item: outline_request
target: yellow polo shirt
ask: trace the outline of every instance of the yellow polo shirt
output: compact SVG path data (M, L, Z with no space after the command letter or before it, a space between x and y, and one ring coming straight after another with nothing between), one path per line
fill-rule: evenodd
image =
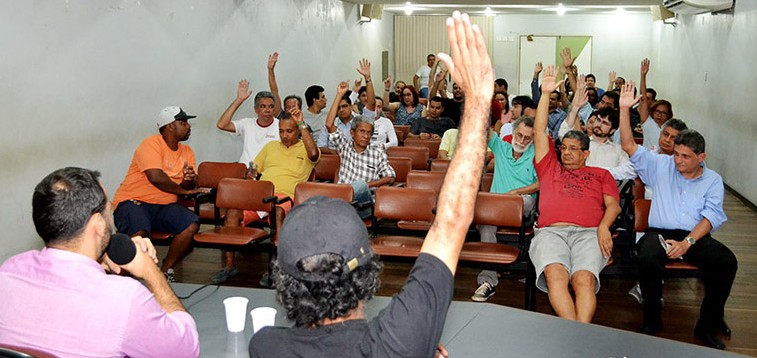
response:
M265 180L273 182L276 193L288 195L290 198L294 198L295 186L299 183L307 181L318 160L312 161L308 158L306 149L302 140L287 148L280 141L276 140L268 143L263 147L253 162L257 167L258 172L262 174L259 180Z

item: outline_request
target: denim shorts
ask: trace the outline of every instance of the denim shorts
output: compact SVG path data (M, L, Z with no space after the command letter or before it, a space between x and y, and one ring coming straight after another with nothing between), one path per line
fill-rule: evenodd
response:
M199 221L198 216L188 208L175 203L163 205L164 204L153 204L142 202L135 200L127 200L119 203L114 213L114 219L118 232L130 235L132 235L143 229L149 235L154 231L168 232L175 235L181 232L193 223Z

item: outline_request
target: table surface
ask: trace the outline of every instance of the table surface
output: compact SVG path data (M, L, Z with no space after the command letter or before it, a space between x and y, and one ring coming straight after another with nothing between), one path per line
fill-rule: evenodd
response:
M453 301L448 313L441 339L452 357L497 357L502 356L525 357L675 357L717 357L737 355L704 347L591 324L578 323L548 315L493 304ZM232 287L209 286L199 291L183 302L197 323L201 347L201 357L248 357L247 346L253 330L249 313L251 309L264 306L275 307L278 311L276 317L276 326L292 326L294 322L288 321L282 308L276 301L273 290ZM234 296L240 296L249 298L244 332L231 333L226 330L224 305L221 300ZM376 316L390 301L390 297L375 297L364 305L366 315L369 319ZM184 296L201 286L194 284L171 284L178 295Z

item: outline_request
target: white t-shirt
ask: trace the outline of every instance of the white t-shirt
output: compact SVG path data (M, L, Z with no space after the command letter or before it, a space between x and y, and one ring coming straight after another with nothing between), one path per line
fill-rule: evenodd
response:
M278 119L274 118L272 123L265 127L260 126L257 122L257 118L244 118L231 121L235 127L235 135L242 136L244 140L243 149L239 162L245 164L253 161L260 151L268 142L279 139L279 123Z
M422 89L423 88L428 88L430 76L431 68L426 65L423 65L417 70L415 74L419 77L419 86L418 90ZM437 72L438 74L439 70L437 67Z
M651 116L642 124L643 134L643 146L650 150L655 150L659 142L659 138L661 133L661 129L653 119Z
M382 145L386 148L392 147L398 145L398 139L392 122L388 118L380 117L374 121L374 132L371 139L371 144Z

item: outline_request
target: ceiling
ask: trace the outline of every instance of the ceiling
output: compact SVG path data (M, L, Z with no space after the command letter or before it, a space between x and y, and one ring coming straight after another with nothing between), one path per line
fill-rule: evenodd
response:
M511 14L556 14L559 6L567 14L600 14L618 11L618 7L622 7L623 11L632 12L650 12L650 5L661 5L663 0L531 0L453 0L410 0L413 15L448 15L456 9L474 15L484 15L487 7L491 9L490 15ZM384 4L384 11L392 12L398 15L404 15L407 7L407 0L344 0L349 2L363 4Z

